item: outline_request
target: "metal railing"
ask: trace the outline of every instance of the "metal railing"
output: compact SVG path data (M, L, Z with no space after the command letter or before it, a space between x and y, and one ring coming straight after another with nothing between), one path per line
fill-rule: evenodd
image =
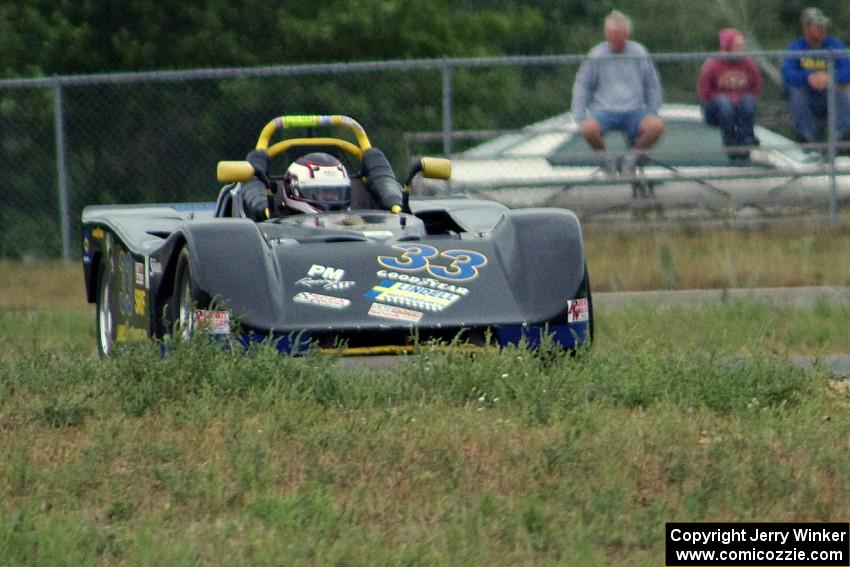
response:
M454 133L475 131L498 136L568 109L572 80L585 55L528 56L407 60L65 76L0 81L0 172L4 180L0 195L0 258L60 256L68 262L75 256L80 210L87 204L210 200L215 196L214 166L218 159L239 158L252 146L260 126L273 116L286 113L344 113L357 117L400 172L413 153L433 152L451 156L477 142ZM695 103L699 65L716 52L653 54L665 87L665 100ZM827 175L831 182L828 216L833 223L838 215L837 178L847 172L835 166L838 140L834 110L836 86L830 73L825 161L821 170L802 175ZM787 133L790 122L779 86L768 84L759 101L765 125ZM762 51L746 54L768 64L792 53L781 51ZM845 52L809 52L827 59L832 72L835 58L849 55ZM436 132L436 136L415 137L410 132Z

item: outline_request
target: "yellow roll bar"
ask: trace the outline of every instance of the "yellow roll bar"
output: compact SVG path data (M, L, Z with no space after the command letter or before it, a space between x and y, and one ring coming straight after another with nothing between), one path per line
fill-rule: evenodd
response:
M353 132L362 155L362 152L371 148L371 144L362 126L355 120L349 117L341 115L286 115L275 118L267 123L261 132L255 149L269 151L270 156L274 155L269 148L271 138L276 130L295 127L338 126L347 127ZM287 148L283 148L276 151L277 154ZM349 152L350 148L339 146ZM336 140L331 137L324 140ZM279 144L271 147L276 148ZM327 141L323 145L328 145ZM354 146L349 141L349 145Z
M358 159L362 159L363 150L356 145L345 140L334 138L292 138L276 143L267 149L268 157L273 157L281 153L294 146L336 146L352 155Z

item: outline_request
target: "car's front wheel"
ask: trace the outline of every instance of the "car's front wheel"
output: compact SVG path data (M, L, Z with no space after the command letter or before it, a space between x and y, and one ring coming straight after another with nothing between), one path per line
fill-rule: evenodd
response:
M194 314L196 310L206 308L208 303L199 289L193 275L191 265L191 256L188 247L184 247L179 254L175 274L175 281L173 297L176 328L175 332L179 333L185 338L191 337L194 328Z
M115 335L114 314L112 310L111 289L112 272L106 259L101 259L98 270L97 283L96 310L96 327L98 352L101 358L107 357L112 352Z

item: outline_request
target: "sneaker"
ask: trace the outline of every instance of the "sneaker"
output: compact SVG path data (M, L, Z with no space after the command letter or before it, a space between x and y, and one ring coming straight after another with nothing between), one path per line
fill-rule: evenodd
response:
M612 177L617 175L618 171L618 161L616 157L610 154L604 153L601 158L600 165L601 169L607 176Z
M752 162L750 152L744 153L737 153L729 155L729 165L736 167L747 167L752 166Z
M811 164L812 163L821 163L824 161L824 157L819 151L811 149L802 149L803 158L803 162Z
M635 151L631 151L623 156L621 161L620 170L621 174L625 177L634 178L637 176L637 169L642 157L641 153Z
M747 166L751 165L751 161L750 157L751 155L749 150L742 150L737 149L733 150L727 150L727 154L729 165L734 166Z

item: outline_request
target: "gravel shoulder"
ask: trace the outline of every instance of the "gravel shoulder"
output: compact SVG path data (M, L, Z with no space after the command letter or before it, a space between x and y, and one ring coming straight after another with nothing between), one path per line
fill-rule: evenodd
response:
M836 302L850 302L850 287L841 287L825 286L819 287L742 288L732 289L668 290L632 292L598 292L593 294L594 306L605 309L621 307L636 303L652 303L658 305L694 305L741 300L757 300L795 307L808 307L819 301Z

